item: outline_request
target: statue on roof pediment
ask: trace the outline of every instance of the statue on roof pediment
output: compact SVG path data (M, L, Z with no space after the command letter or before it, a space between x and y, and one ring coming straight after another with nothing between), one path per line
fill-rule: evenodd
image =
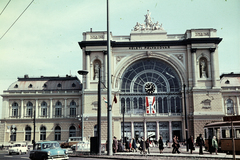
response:
M155 23L154 24L150 15L152 14L150 12L149 14L149 10L146 11L148 12L145 16L144 14L145 18L144 22L146 22L142 24L138 22L137 22L134 28L134 31L140 31L145 30L143 31L148 30L161 30L165 31L164 30L161 23L161 26L158 21Z

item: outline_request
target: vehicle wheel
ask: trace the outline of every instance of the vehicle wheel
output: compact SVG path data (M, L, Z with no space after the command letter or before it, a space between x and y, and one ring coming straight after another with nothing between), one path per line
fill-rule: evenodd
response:
M12 153L9 153L10 156Z

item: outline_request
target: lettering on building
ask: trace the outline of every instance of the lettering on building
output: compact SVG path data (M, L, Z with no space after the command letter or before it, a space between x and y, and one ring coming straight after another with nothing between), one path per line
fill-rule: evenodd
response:
M151 50L152 48L152 50L157 49L168 49L171 47L169 46L142 46L138 47L129 47L130 50L142 50L147 49Z
M195 36L209 36L209 32L195 32Z
M104 39L104 35L92 35L91 34L90 39Z

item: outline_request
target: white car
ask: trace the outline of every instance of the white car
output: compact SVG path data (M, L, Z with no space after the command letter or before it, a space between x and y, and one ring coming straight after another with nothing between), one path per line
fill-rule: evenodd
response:
M16 143L18 144L14 144L12 147L12 148L9 149L9 155L14 154L20 154L25 153L25 155L28 151L28 148L26 144L24 143Z

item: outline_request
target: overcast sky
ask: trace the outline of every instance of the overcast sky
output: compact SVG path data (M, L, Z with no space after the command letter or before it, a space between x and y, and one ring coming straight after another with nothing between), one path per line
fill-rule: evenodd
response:
M82 69L82 54L78 42L82 40L82 33L88 31L92 28L95 31L107 31L106 0L33 0L11 0L8 5L9 0L0 0L0 73L0 94L9 87L9 85L16 81L18 77L22 77L27 73L30 77L51 76L64 76L69 73L73 76L77 76L77 70ZM121 35L129 35L131 31L137 22L144 23L144 15L149 11L154 22L159 21L168 34L184 34L187 29L206 28L213 28L217 29L217 35L223 39L219 46L219 74L233 72L240 73L240 1L238 0L110 0L110 30L114 36ZM2 100L0 99L0 108L2 105Z

